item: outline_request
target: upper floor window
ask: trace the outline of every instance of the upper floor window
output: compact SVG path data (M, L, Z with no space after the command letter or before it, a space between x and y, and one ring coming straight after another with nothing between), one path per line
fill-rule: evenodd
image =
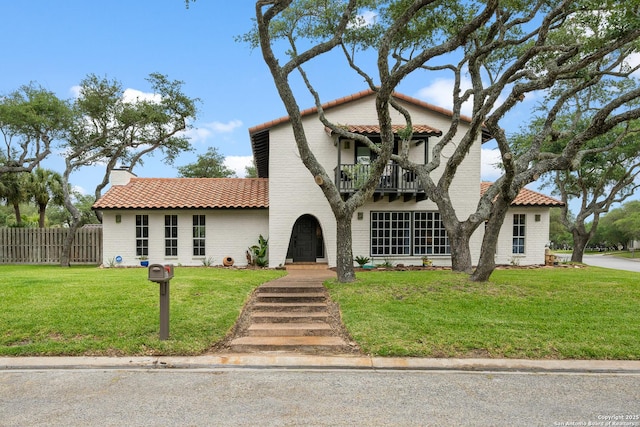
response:
M178 246L178 219L177 215L165 215L165 256L177 256Z
M205 215L193 215L193 256L205 256L205 240L206 234L205 219Z
M526 225L525 221L526 215L524 214L513 214L513 233L512 254L525 254L525 239Z
M149 235L149 220L148 215L136 215L135 219L136 223L136 256L143 256L147 257L149 254L149 245L148 241Z

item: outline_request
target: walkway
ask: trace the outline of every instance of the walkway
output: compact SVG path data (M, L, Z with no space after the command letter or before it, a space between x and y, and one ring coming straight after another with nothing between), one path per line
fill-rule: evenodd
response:
M288 275L264 284L258 287L243 310L236 324L233 336L227 343L226 350L239 353L270 352L290 352L310 354L320 353L329 354L353 353L358 351L356 344L350 341L341 321L339 309L334 302L330 300L327 290L323 285L324 281L335 277L335 273L324 266L310 265L287 267Z

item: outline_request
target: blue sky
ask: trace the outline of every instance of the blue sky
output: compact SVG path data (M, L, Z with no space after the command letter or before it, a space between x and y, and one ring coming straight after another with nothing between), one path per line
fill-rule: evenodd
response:
M235 41L234 37L251 28L255 2L251 0L229 1L198 0L187 9L183 0L116 0L97 2L82 0L32 0L28 1L5 1L0 3L0 14L3 18L0 50L3 54L3 65L0 93L6 93L32 81L54 92L61 98L72 98L74 86L90 73L121 81L124 88L145 92L150 90L145 78L152 72L160 72L172 79L185 81L184 90L189 96L201 98L200 113L190 140L196 152L184 154L177 159L175 166L191 163L210 146L215 146L227 159L228 165L242 173L252 156L247 128L286 115L260 52ZM336 64L336 56L329 55L309 71L324 102L367 89L360 77ZM450 81L443 75L423 76L406 80L397 88L400 92L446 108L450 107ZM138 166L134 171L139 177L175 177L178 170L165 164L158 157L147 159L143 167ZM72 183L91 194L103 171L87 168L71 175ZM515 132L519 122L535 104L535 99L526 99L520 110L511 115L510 122ZM488 165L495 161L495 153L484 152L483 179L496 179ZM299 98L299 104L303 109L312 106L312 99L306 95ZM63 171L60 158L51 160L50 168Z

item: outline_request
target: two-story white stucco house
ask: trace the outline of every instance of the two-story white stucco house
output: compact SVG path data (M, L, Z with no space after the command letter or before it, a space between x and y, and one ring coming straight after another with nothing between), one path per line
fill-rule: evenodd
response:
M202 265L207 259L221 265L224 259L233 258L235 265L246 265L246 248L257 243L260 234L269 238L269 267L301 262L324 263L335 267L337 235L334 216L321 190L300 159L287 116L248 129L259 178L190 179L186 178L138 178L126 171L114 171L110 189L93 207L103 212L104 264L137 265L142 254L154 263L178 263L184 265ZM372 198L354 214L352 227L354 256L368 256L376 262L389 261L395 264L418 265L425 254L437 265L450 265L450 245L436 205L428 199L417 177L390 162ZM549 229L549 207L562 205L557 200L525 188L514 202L501 231L496 260L498 264L543 264ZM317 119L316 108L302 111L306 134L314 154L327 171L333 172L343 197L347 198L358 186L374 155L366 146L332 135ZM409 154L415 162L428 162L432 145L449 125L451 112L401 94L394 97L413 115L414 135ZM326 104L324 110L329 119L348 127L351 132L364 134L375 140L379 132L372 91L364 91ZM474 212L481 193L488 184L481 182L481 136L459 169L450 189L456 210L462 218ZM479 229L472 238L470 245L474 259L478 260L483 231ZM404 119L397 114L393 119L402 128Z

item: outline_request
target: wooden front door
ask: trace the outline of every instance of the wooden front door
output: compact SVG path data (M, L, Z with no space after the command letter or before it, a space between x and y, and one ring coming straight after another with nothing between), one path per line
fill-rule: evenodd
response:
M316 262L317 229L318 225L317 220L313 217L309 215L304 215L296 221L292 234L292 242L293 262Z

